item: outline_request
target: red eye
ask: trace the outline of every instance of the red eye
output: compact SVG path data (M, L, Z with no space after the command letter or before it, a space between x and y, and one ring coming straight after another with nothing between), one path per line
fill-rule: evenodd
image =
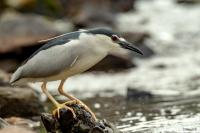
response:
M111 39L114 41L118 40L119 37L117 35L113 35L112 34Z

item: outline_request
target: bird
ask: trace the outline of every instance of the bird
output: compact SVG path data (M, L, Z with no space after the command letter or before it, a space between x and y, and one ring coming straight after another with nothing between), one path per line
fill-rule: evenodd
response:
M13 85L18 85L28 83L42 82L41 88L43 92L55 106L57 108L53 110L53 114L60 118L59 111L64 108L71 111L74 117L76 117L74 110L68 105L75 104L80 104L91 114L92 118L96 121L97 119L95 115L87 105L77 98L70 94L64 91L63 85L68 78L75 75L86 71L106 57L109 54L113 51L123 49L127 49L138 53L142 55L142 51L134 45L129 42L116 32L109 28L103 28L93 28L84 30L80 30L63 34L52 38L40 41L41 42L46 43L37 50L26 60L21 64L11 77L10 82ZM47 83L52 81L60 81L60 84L58 86L58 92L70 100L64 103L59 103L49 92L47 88Z

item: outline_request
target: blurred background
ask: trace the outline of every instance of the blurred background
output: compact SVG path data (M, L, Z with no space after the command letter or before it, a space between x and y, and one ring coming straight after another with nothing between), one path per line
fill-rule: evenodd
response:
M120 51L109 56L83 74L69 78L65 84L65 91L69 92L81 99L93 109L99 119L106 119L115 124L122 132L146 133L161 133L200 132L200 65L200 0L1 0L0 3L0 119L0 133L17 131L17 129L7 128L7 125L16 125L22 127L27 127L37 133L46 132L40 123L40 112L51 112L52 106L46 97L41 93L40 84L30 84L23 86L14 87L9 85L9 79L11 75L23 61L31 55L36 50L44 44L38 41L76 30L97 27L111 27L114 31L118 32L125 38L136 45L143 51L144 55L142 56L126 51ZM48 84L49 91L61 101L67 101L64 97L59 96L57 90L58 82L53 82ZM28 133L27 129L19 129L21 132Z

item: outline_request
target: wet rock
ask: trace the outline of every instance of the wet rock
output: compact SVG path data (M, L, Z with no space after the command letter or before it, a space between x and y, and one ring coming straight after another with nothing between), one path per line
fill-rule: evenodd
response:
M57 21L50 21L41 16L28 14L24 15L14 12L5 12L0 18L0 54L14 51L16 52L20 52L19 48L31 46L36 45L39 40L45 39L71 30L72 26L69 22L66 21L65 24L61 22Z
M130 101L134 100L135 102L135 100L142 101L146 101L153 98L153 94L152 94L149 92L141 90L134 89L132 88L128 88L127 91L127 96L126 96L128 101Z
M24 129L26 129L26 133L27 133L27 131L33 130L37 128L39 128L40 125L40 122L39 121L36 121L36 122L29 119L21 118L21 117L10 117L10 118L5 118L5 119L0 118L0 129L2 129L5 128L6 131L8 130L9 131L9 129L6 129L6 128L8 128L8 127L16 127L16 128L20 128L23 131L23 130L25 131ZM10 133L12 130L10 130ZM3 132L4 130L2 130ZM1 130L0 131L1 132Z
M156 64L152 67L158 69L164 69L168 67L164 64L160 63L161 64Z
M103 60L98 63L88 71L119 71L125 69L131 68L132 67L136 67L136 65L131 61L131 57L128 55L126 57L120 56L122 57L113 55L108 55L108 56L103 59Z
M0 104L1 102L0 109L0 117L4 117L15 116L19 116L23 117L34 116L39 115L39 111L40 113L43 109L43 107L40 102L36 94L33 90L28 87L13 87L6 85L4 86L0 86Z
M46 113L42 114L41 118L44 125L47 131L47 132L52 133L56 133L54 132L58 131L61 133L119 133L119 132L113 125L108 122L104 120L102 120L94 121L91 117L90 113L87 112L82 106L78 105L70 105L70 107L72 107L76 114L76 118L73 118L71 111L62 109L61 111L60 109L60 117L58 118Z
M13 59L1 59L0 64L0 69L1 69L7 72L14 72L12 71L16 70L17 67L19 63L17 60Z
M87 11L88 9L93 8L103 9L108 12L126 12L131 10L134 9L135 1L136 0L125 0L127 1L121 0L114 0L116 1L110 0L105 1L103 0L87 0L83 1L79 0L74 1L72 0L64 1L66 0L50 1L52 2L47 1L27 0L5 0L6 5L9 7L17 9L20 11L35 12L45 15L48 15L56 17L61 16L67 16L65 15L72 17L76 16L78 13Z
M32 131L25 128L14 126L9 126L7 127L6 127L0 130L0 133L36 133Z
M129 11L135 8L134 7L135 0L125 0L127 1L119 0L114 0L116 1L110 0L105 1L103 0L87 0L83 1L79 0L73 1L75 0L69 0L67 1L62 1L63 6L65 7L65 11L67 14L68 15L72 16L77 14L81 12L84 12L91 9L96 9L96 11L98 11L97 9L103 9L100 11L115 12L124 12Z
M200 1L198 0L177 0L175 1L179 4L195 4L200 3Z
M4 119L0 118L0 129L4 128L8 126L9 126L9 122L8 124Z
M75 0L66 0L68 1L61 0L48 2L48 1L27 0L5 0L6 4L9 7L16 9L19 11L31 12L53 17L57 18L60 17L66 17L70 19L71 20L73 20L77 28L86 27L92 27L100 25L112 25L114 21L114 14L120 12L126 12L131 10L134 9L135 1L136 0L125 0L127 1L121 0L114 0L116 1L110 0L105 1L103 0L84 0L86 1L79 0L73 1Z
M127 1L119 0L114 0L116 1L109 0L105 1L101 0L92 1L94 0L88 0L84 1L78 0L77 1L69 0L70 1L63 2L65 7L64 11L66 12L67 16L68 17L72 19L77 29L78 28L90 27L107 26L114 26L115 22L115 14L119 12L125 12L134 9L134 4L135 0L125 0Z
M137 44L136 42L136 46L143 52L143 55L140 55L134 52L130 53L134 56L133 57L145 58L149 58L155 55L156 55L156 54L153 49L144 43L139 43Z
M6 5L5 6L5 1L1 0L0 3L0 13L5 9Z
M9 77L8 73L4 72L6 71L0 70L0 86L2 86L8 83L9 79Z
M9 7L17 9L21 9L33 7L36 3L36 0L5 0L6 5Z
M38 121L33 121L29 119L18 117L8 117L10 118L5 118L5 121L10 125L23 127L28 129L32 129L37 128L40 126L40 122Z
M87 10L84 12L80 12L77 16L73 18L73 22L75 25L76 29L85 28L85 27L89 28L98 27L113 27L115 22L115 16L116 18L115 14L100 10L92 9L88 11Z
M144 43L145 39L149 38L150 36L148 32L121 32L121 34L124 38L133 43Z

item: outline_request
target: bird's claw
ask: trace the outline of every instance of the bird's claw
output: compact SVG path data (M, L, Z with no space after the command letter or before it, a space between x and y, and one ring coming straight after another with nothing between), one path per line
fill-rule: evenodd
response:
M60 116L60 109L64 108L71 111L73 115L74 119L76 116L76 115L73 109L67 105L79 104L80 105L92 115L92 117L96 122L97 120L97 119L93 112L84 104L80 101L76 100L70 100L72 101L68 101L64 103L60 104L58 104L56 109L53 111L53 115L56 116L56 114L58 119Z
M72 112L74 119L76 116L76 115L73 109L69 107L66 105L68 102L62 104L58 104L55 110L53 110L53 115L56 116L57 114L57 118L60 118L60 110L64 108L65 109L70 110ZM69 102L71 102L70 100Z

